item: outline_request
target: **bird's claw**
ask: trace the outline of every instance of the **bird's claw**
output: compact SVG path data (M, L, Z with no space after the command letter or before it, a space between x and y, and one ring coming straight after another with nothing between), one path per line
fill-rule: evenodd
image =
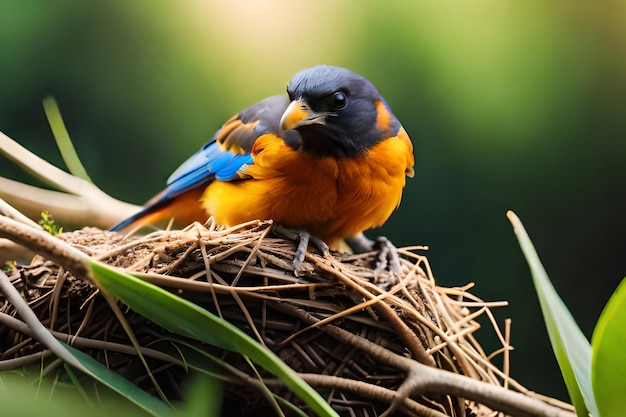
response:
M292 263L294 274L297 276L301 266L304 261L308 248L309 244L313 245L320 254L325 255L329 252L329 247L325 242L306 231L302 230L295 230L279 225L274 225L273 229L275 233L281 236L298 242Z
M401 270L400 258L397 249L390 240L383 236L379 236L376 240L374 245L379 251L376 264L375 273L379 273L388 268L393 273L400 276Z
M375 273L378 274L387 268L392 273L400 276L401 270L400 258L397 249L390 240L383 236L379 237L374 241L367 238L364 234L361 233L357 235L346 239L346 241L352 250L356 253L360 253L377 250L379 251L376 262Z

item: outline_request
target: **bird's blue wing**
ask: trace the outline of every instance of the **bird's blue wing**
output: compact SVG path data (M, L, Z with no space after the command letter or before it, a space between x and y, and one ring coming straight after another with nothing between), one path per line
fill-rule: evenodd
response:
M262 135L268 133L278 134L280 117L290 102L285 94L268 98L250 107L228 120L209 142L187 160L168 178L166 192L167 196L172 197L213 180L226 181L242 179L242 166L254 163L250 152L257 138Z
M223 149L214 138L206 144L198 151L177 168L168 179L164 197L173 197L193 188L203 185L215 179L222 181L229 181L242 178L238 173L242 166L253 163L252 157L249 153L239 154Z

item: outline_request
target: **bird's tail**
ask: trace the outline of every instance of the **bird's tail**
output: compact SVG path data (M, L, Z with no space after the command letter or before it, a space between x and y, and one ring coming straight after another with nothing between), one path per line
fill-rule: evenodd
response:
M208 217L208 215L201 205L199 201L203 191L203 187L198 187L185 192L174 197L168 196L165 191L161 192L151 199L136 213L118 223L108 230L113 231L131 230L135 231L147 225L156 224L163 220L173 218L177 226L183 227L195 221L204 222Z

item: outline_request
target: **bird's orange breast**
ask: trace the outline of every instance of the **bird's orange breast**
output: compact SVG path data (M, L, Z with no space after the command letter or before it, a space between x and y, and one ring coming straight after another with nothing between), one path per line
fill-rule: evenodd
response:
M399 135L385 140L370 148L361 156L349 158L319 157L303 152L295 151L274 135L265 135L258 138L252 150L254 164L247 167L245 172L251 179L229 182L215 181L207 187L201 199L202 206L221 224L232 225L255 219L271 219L284 226L297 229L303 229L320 238L331 246L336 246L340 240L384 223L399 203L406 176L412 174L413 158L412 145L402 128Z

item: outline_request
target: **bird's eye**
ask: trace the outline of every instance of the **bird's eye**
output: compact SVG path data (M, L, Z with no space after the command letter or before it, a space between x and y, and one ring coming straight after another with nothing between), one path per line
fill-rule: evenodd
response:
M345 94L343 92L339 91L334 93L333 97L333 101L334 105L337 109L342 109L345 107L347 99Z

